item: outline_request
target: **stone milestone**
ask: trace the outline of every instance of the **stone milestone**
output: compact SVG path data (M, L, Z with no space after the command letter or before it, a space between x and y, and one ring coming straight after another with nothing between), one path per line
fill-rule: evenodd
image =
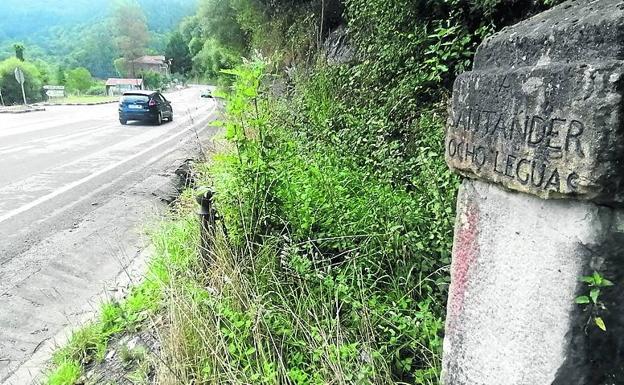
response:
M477 51L473 70L458 76L454 86L451 110L447 127L446 156L449 166L464 176L500 183L507 188L547 198L570 197L609 203L622 203L624 199L623 179L624 143L622 120L624 29L622 22L624 5L621 0L569 2L503 31L486 40Z
M472 71L460 75L455 82L445 141L445 157L450 168L466 177L459 189L444 344L442 379L445 385L624 385L624 76L624 0L571 0L489 37L477 50ZM601 289L597 304L577 304L576 299L594 289L581 279L595 272L615 284ZM596 325L595 316L605 322L606 331Z

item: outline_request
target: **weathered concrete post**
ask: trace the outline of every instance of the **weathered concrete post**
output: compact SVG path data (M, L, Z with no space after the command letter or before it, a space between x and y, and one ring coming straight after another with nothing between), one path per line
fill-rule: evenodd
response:
M503 31L486 40L477 50L473 71L460 75L455 83L445 143L447 164L466 178L459 191L443 363L443 380L446 385L556 385L624 384L624 1L619 0L569 1ZM613 282L596 283L582 277L595 273Z

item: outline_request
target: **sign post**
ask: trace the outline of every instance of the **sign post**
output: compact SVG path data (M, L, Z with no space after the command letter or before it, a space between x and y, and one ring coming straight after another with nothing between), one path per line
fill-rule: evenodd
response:
M65 97L65 87L63 86L57 86L47 85L43 87L46 92L48 99L55 98L61 98Z
M26 105L27 104L24 87L24 83L25 79L23 71L19 68L15 68L14 73L16 80L20 83L23 97L24 105Z

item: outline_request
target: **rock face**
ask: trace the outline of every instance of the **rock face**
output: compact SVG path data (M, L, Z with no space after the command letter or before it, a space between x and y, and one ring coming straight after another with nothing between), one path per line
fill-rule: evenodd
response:
M465 178L459 191L443 358L443 383L449 385L624 385L624 76L624 0L569 1L499 33L484 42L477 51L473 70L458 77L455 83L445 143L447 164ZM613 282L614 286L602 287L594 303L578 304L575 299L597 288L581 279L595 272ZM604 321L607 330L601 330L596 321L597 316Z
M345 64L354 60L355 56L355 50L349 45L346 28L341 25L329 34L327 38L323 43L323 48L328 64L335 65Z
M525 192L546 198L560 198L569 197L611 204L624 204L624 142L623 123L624 61L624 2L617 0L570 1L499 33L486 40L478 49L473 70L458 77L454 86L451 111L447 125L446 156L449 165L463 176L496 182L510 189Z

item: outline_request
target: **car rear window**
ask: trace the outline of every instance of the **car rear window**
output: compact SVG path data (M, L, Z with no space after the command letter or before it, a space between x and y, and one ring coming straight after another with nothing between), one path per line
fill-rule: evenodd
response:
M141 102L148 102L149 98L149 97L145 95L135 94L126 94L128 95L123 95L121 101L124 102L132 103Z

